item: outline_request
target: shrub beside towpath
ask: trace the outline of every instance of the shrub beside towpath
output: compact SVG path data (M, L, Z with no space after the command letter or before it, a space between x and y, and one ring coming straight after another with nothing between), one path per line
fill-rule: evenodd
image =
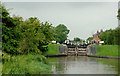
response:
M2 74L48 74L52 73L51 68L51 67L46 61L46 57L45 57L41 55L30 55L32 54L26 55L21 55L13 56L6 54L4 54L2 64L3 62Z

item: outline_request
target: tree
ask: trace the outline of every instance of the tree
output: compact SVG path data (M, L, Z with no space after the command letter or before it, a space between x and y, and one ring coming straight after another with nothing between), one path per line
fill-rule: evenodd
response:
M100 35L99 38L104 41L104 44L108 44L108 45L112 44L112 40L114 40L112 38L114 37L109 36L113 33L110 32L113 30L109 29L111 30L107 30Z
M3 52L6 52L10 54L17 54L17 49L19 46L19 41L21 37L21 36L19 32L16 28L19 24L18 21L19 23L20 18L17 19L17 20L11 17L10 16L8 12L3 5L2 7L1 5L2 9L2 48Z
M116 35L116 40L117 38L118 42L116 41L117 44L120 45L120 39L119 41L120 37L120 25L116 28L116 32L117 30L115 37ZM118 11L118 16L117 16L120 22L120 8Z
M91 42L93 39L93 37L89 37L88 36L87 41Z
M54 38L55 34L55 31L53 26L51 25L53 24L50 24L46 21L45 23L41 22L43 23L40 23L40 28L42 32L43 33L45 38L44 41L44 42L39 41L39 45L38 48L43 52L47 51L49 49L45 46L42 45L48 45L51 41L55 40L55 36Z
M21 25L19 27L20 30L23 35L23 37L20 43L20 47L18 48L18 52L26 54L31 52L34 53L41 53L40 49L38 48L39 44L39 42L44 43L45 43L45 37L43 33L42 32L39 21L35 16L35 18L31 17L29 19L21 23Z
M67 35L69 34L69 30L67 28L64 24L60 24L56 27L55 28L55 40L60 43L63 43L66 39L67 41Z
M77 37L73 39L75 40L73 41L78 42L79 41L80 43L81 39Z
M100 35L99 38L104 41L104 44L112 45L116 45L120 44L119 40L120 36L120 28L117 28L113 30L111 29L107 30Z
M119 27L115 29L114 32L114 44L120 45L120 39L119 41L120 37L120 28Z
M2 48L2 15L1 6L1 2L0 4L0 48Z
M40 23L39 19L36 17L31 17L28 19L24 21L23 21L22 17L20 17L13 15L13 17L10 16L8 10L7 11L3 5L2 8L2 50L7 53L12 54L20 54L37 53L42 53L44 51L42 47L42 51L41 48L42 46L47 44L51 42L50 41L54 40L54 36L55 32L52 26L52 24L50 24L47 22L43 23L43 22ZM1 13L0 16L1 18Z
M119 8L117 17L120 21L120 10Z
M55 35L55 31L53 26L51 25L53 24L50 24L46 21L44 24L43 22L41 23L40 24L41 27L40 27L42 31L42 32L45 36L45 44L47 44L54 40L55 40L54 35Z

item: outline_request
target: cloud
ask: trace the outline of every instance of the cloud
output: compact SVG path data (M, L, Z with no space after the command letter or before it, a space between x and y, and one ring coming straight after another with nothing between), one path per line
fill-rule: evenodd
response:
M98 30L103 29L103 30L117 27L118 25L117 14L118 6L117 2L23 2L7 2L6 5L7 8L14 8L14 9L10 11L11 16L13 14L15 14L21 16L25 19L26 19L32 16L36 16L36 17L40 18L40 20L44 22L44 21L48 21L52 23L54 27L61 23L66 25L70 30L69 39L73 39L75 37L79 37L83 39L85 39L92 35L94 33Z

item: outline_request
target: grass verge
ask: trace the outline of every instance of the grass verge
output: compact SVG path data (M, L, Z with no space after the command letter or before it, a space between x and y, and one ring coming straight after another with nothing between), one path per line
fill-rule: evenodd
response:
M41 55L26 55L12 56L12 57L8 55L6 56L5 54L3 57L3 62L2 60L3 63L2 74L51 74L52 73L51 68L50 64L49 66L48 63L46 61L46 57L45 57Z
M100 45L102 46L97 46L97 51L98 51L95 55L107 56L111 56L118 57L118 45Z
M0 76L2 75L2 62L0 62Z
M2 55L2 50L0 50L0 76L2 75L2 63L1 59Z
M58 44L51 44L47 45L48 47L48 51L44 52L43 55L51 55L60 54L58 51Z

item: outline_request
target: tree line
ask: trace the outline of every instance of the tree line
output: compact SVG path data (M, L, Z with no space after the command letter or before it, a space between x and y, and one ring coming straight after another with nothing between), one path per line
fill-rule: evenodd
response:
M33 53L37 54L35 53L39 53L41 54L45 49L44 50L42 46L45 45L47 45L52 42L50 41L56 40L58 42L63 43L67 38L67 34L68 36L69 31L65 25L63 24L59 24L58 26L54 27L50 23L46 21L47 22L40 22L40 20L36 17L31 17L25 20L22 19L24 18L17 16L14 15L11 17L7 9L2 5L0 5L2 10L1 12L2 16L1 14L0 16L2 20L2 48L3 52L5 52L11 54L24 54Z
M120 25L118 25L118 27L114 29L111 29L107 30L100 35L99 37L103 42L104 40L104 44L111 45L120 45ZM120 20L120 8L118 11L118 15L117 16L118 20Z
M111 45L119 45L120 43L119 44L120 34L120 28L118 28L114 29L113 30L111 29L107 30L100 35L99 37L103 42L104 40L104 44Z

